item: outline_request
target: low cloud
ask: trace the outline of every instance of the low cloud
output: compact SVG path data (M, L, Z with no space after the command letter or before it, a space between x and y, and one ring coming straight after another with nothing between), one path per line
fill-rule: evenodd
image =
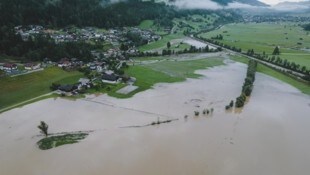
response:
M280 3L276 5L271 7L271 9L279 11L309 11L310 9L310 1L306 1L302 2L288 2Z
M180 8L187 9L210 9L214 10L223 8L223 7L216 3L212 1L208 0L200 1L202 0L175 0L177 1L173 3L174 5Z
M227 7L225 8L234 9L247 9L258 8L262 8L260 7L250 5L237 2L232 2L234 3L229 3Z
M210 0L176 0L173 4L179 8L186 9L208 9L212 10L225 9L242 9L257 8L257 7L246 4L236 2L230 3L226 6L224 6Z

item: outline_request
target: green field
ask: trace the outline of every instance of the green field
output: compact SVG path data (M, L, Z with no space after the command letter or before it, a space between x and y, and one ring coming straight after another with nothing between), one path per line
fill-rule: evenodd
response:
M172 77L182 78L184 80L187 78L197 78L201 76L199 75L194 73L195 70L204 69L208 67L212 67L220 65L224 64L223 63L223 59L219 58L207 58L209 59L204 59L185 61L164 61L156 63L144 65L147 67L153 70L157 71L162 72Z
M143 51L148 51L164 47L166 47L167 43L171 41L172 40L176 39L180 39L184 37L184 35L179 33L180 34L171 34L163 36L162 39L159 40L155 42L149 43L151 44L144 45L139 47L139 50L145 52Z
M137 80L134 84L139 87L139 88L133 92L127 95L119 95L118 97L124 98L132 96L137 93L151 88L154 84L159 83L168 83L179 82L183 81L187 78L197 78L202 75L194 74L195 70L201 69L205 69L209 67L223 65L223 59L219 58L209 58L207 59L194 60L186 61L164 61L152 64L131 66L129 68L126 72L127 74L136 78Z
M138 27L141 29L146 30L151 30L158 35L166 35L170 33L166 31L165 31L163 27L156 25L153 20L145 20L141 22Z
M177 18L174 19L173 22L176 28L177 32L182 32L186 30L190 30L190 32L200 32L198 31L209 29L213 27L213 24L218 17L218 16L214 14L212 15L208 15L204 16L200 15L192 15L187 17Z
M245 52L249 49L254 49L255 52L260 53L266 52L266 54L271 55L273 51L276 46L280 46L281 58L289 61L293 61L298 64L303 65L310 68L310 52L299 50L305 48L310 48L310 38L309 34L296 24L292 23L279 23L275 24L265 23L256 24L252 23L248 24L238 23L240 24L232 24L226 25L219 29L214 31L202 34L200 36L207 38L213 37L219 34L223 35L224 39L219 41L222 43L240 48ZM302 43L302 45L296 44L298 43Z
M264 65L260 64L258 64L257 71L273 77L278 79L293 86L298 89L302 92L306 94L310 95L310 85L297 80L288 76L284 75L284 74L273 69ZM247 64L249 60L248 59L248 58L236 56L232 57L233 60Z
M82 73L76 71L72 72L67 72L59 68L55 67L51 67L46 69L43 71L33 73L19 76L15 77L10 77L0 78L0 91L3 93L0 93L0 109L2 109L10 106L39 96L50 92L50 85L55 82L57 83L64 84L68 83L68 84L77 82L79 78L83 77Z
M151 29L154 25L154 21L152 20L146 20L142 21L138 27L142 29Z
M162 39L158 41L145 45L139 47L139 50L144 52L145 51L149 51L161 48L166 47L167 42L171 42L173 40L177 39L181 39L185 37L183 33L185 30L189 30L192 32L196 32L213 27L214 20L215 21L218 17L218 16L214 14L215 15L200 16L202 15L192 15L185 18L186 17L179 18L175 18L173 21L174 26L172 30L173 32L174 33L170 33L164 32L163 28L155 25L153 20L146 20L142 21L138 27L142 29L149 29L162 36ZM174 45L173 43L171 49L176 51L183 50L186 48L190 48L189 44L185 44L175 43ZM179 45L178 49L176 46L178 46Z

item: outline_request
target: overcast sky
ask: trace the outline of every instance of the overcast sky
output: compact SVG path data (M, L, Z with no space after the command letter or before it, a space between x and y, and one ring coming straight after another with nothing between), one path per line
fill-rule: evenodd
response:
M273 5L278 3L287 1L292 2L304 1L306 0L260 0L260 1L265 3L268 4Z

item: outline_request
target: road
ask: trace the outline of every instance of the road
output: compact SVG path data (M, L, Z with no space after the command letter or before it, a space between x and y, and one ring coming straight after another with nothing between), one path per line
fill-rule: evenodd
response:
M250 59L254 60L258 62L266 65L270 67L272 67L278 70L289 72L293 75L295 76L302 77L306 75L307 74L305 74L288 69L274 64L270 63L266 61L261 60L254 57L249 56L245 54L234 51L226 48L222 47L224 51L225 51L231 54L241 56L246 57ZM204 43L208 45L210 45L217 48L221 46L213 44L197 38L193 36L189 36L193 39Z

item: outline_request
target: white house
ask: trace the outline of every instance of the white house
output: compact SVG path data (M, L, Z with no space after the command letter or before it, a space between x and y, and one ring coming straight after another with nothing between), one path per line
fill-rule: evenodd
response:
M8 71L15 70L17 69L17 65L13 63L6 63L2 66L2 70Z
M71 62L67 61L62 61L58 63L58 67L62 67L61 68L63 67L67 67L71 66Z
M40 68L41 66L41 64L39 63L28 63L24 65L24 68L27 70L35 70Z

